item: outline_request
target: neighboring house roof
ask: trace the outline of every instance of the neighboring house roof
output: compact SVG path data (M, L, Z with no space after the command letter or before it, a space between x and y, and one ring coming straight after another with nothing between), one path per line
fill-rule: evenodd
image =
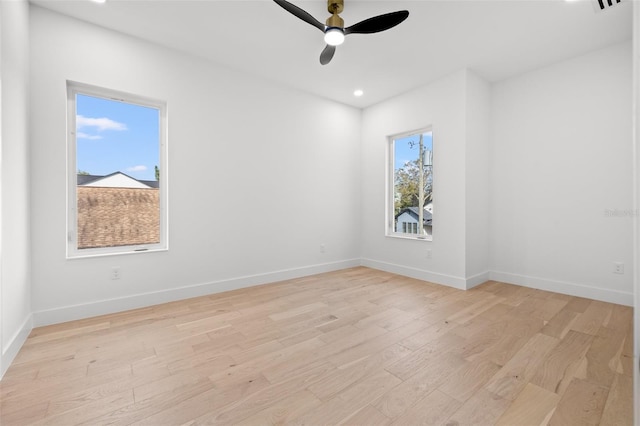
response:
M78 249L159 243L160 239L160 223L159 190L151 188L119 188L81 186L77 188L77 221Z
M77 174L77 186L107 187L132 188L159 188L159 182L155 181L139 180L118 171L105 176Z
M155 180L150 181L148 180L139 180L139 182L141 182L150 187L151 188L158 189L159 187L159 181Z
M415 221L419 220L419 207L408 207L403 209L396 215L396 219L402 215L406 213L410 215ZM423 219L424 225L432 225L432 213L425 209L424 210Z
M105 176L100 176L84 174L78 174L77 177L77 185L79 186L83 186L91 182L104 177Z

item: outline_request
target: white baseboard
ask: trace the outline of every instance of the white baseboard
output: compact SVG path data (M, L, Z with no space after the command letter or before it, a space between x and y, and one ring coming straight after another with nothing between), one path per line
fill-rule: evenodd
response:
M490 271L490 280L503 282L537 289L581 297L628 306L633 306L634 302L634 297L633 293L583 285L574 283L529 276L497 271Z
M36 312L32 314L29 324L25 324L26 336L30 332L31 328L145 307L195 297L291 279L358 266L364 266L463 290L470 289L488 280L494 280L534 288L630 306L633 306L633 294L619 291L586 286L572 283L496 271L488 271L466 278L453 276L371 259L352 259L343 261L321 264L217 281L112 299ZM9 359L13 346L21 347L22 332L12 342L6 352Z
M466 278L466 285L465 289L469 290L470 289L475 287L485 282L490 280L491 273L490 271L486 271L479 274L474 275L470 277Z
M360 259L347 260L284 270L205 283L112 299L36 312L33 313L33 322L36 327L92 317L146 307L169 302L234 290L264 284L282 281L317 274L360 266Z
M25 320L22 325L10 340L6 348L3 348L1 355L0 366L1 366L0 373L0 380L2 378L15 358L19 351L22 347L33 328L33 315L29 315Z
M363 258L360 265L404 276L447 286L463 290L467 290L467 281L463 278L442 274L432 272L416 268L370 259L365 259Z
M463 290L468 290L489 280L493 280L516 285L592 299L629 306L633 306L634 302L633 293L582 285L574 283L522 275L496 271L488 271L466 278L457 277L386 262L369 259L362 259L362 265L367 267L452 287Z

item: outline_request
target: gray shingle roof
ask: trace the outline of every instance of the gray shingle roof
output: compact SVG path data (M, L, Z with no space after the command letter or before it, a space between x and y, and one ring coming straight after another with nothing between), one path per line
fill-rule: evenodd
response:
M79 186L77 190L77 210L78 248L112 247L117 246L159 243L160 239L160 223L159 190L151 188L116 188Z

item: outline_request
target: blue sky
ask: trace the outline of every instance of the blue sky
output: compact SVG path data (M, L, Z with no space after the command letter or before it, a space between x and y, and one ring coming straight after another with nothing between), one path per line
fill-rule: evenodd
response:
M76 153L77 169L93 175L105 175L119 171L140 180L155 180L154 166L159 165L159 113L157 109L78 94L76 100L76 136L77 146Z
M407 161L413 161L417 159L419 155L419 149L418 145L419 139L419 133L405 137L396 139L394 140L394 169L397 170L403 167ZM423 133L423 141L425 150L433 150L432 131ZM409 143L413 141L415 144L412 149Z

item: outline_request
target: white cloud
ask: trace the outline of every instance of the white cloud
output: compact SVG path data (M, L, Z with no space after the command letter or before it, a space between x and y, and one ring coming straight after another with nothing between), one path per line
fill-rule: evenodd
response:
M85 133L81 132L77 132L75 136L79 139L83 139L94 140L102 139L102 136L96 135L92 135Z
M142 172L147 170L147 167L143 165L137 165L127 168L128 173L129 172Z
M105 117L101 118L95 118L85 117L81 115L76 115L76 123L77 129L88 127L95 128L97 131L112 130L120 131L127 130L126 124L115 121Z

